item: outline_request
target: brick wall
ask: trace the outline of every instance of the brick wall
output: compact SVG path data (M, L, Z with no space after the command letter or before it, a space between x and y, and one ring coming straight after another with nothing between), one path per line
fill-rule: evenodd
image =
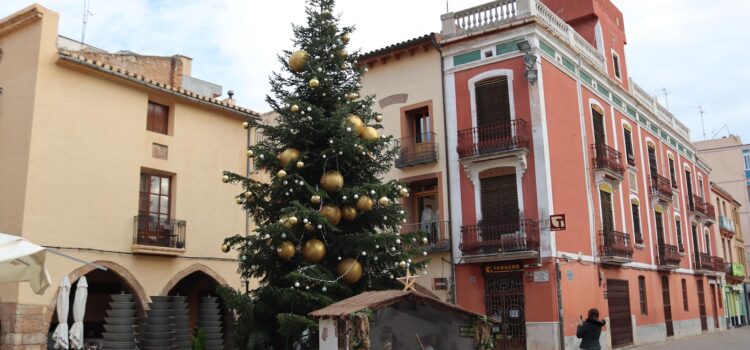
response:
M47 348L47 342L49 311L45 306L39 305L28 305L12 303L0 303L0 350L42 350Z

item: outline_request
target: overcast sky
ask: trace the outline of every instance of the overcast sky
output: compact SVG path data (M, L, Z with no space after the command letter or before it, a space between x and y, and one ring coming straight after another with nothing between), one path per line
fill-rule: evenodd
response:
M653 94L663 88L667 88L669 109L691 128L693 141L703 139L698 104L705 109L705 128L708 137L726 125L731 132L750 142L750 99L743 94L750 91L750 65L748 61L750 28L747 24L750 0L613 0L623 12L628 42L626 50L629 73L637 83ZM165 55L182 54L193 58L193 76L223 85L225 90L233 89L240 104L261 112L269 110L263 99L268 89L267 76L279 67L274 55L290 47L291 23L302 23L304 19L304 0L92 0L85 42L109 51L129 50L143 54ZM350 46L367 51L434 31L440 32L440 15L447 9L445 0L338 0L336 12L343 15L343 23L357 25ZM43 5L60 13L60 34L77 39L81 37L83 0L37 0ZM30 0L1 0L0 18L29 5ZM450 0L450 10L455 11L486 2L486 0Z

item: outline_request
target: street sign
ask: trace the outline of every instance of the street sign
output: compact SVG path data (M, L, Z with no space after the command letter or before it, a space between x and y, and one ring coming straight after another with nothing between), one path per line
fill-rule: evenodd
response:
M550 230L553 231L561 231L566 229L566 219L565 214L559 214L555 215L550 215Z

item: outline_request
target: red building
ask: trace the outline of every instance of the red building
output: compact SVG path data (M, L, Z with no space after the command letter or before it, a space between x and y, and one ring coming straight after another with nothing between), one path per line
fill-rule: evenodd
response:
M601 340L607 348L658 341L673 336L687 336L724 327L719 271L723 272L723 262L716 256L709 227L716 218L709 200L709 168L697 158L686 127L665 108L628 78L623 15L609 0L500 0L442 16L441 48L443 68L452 240L456 302L463 307L503 320L497 344L500 349L577 349L575 332L580 316L596 306L609 321ZM564 231L559 220L550 221L551 215L565 214Z

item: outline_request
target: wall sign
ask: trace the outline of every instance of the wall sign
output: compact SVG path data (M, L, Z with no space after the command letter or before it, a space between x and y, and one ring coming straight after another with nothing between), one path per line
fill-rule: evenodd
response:
M538 270L533 272L533 282L540 283L545 282L549 282L549 271L545 270Z
M501 273L521 271L523 270L523 265L520 263L511 263L507 264L487 265L483 267L483 271L488 274Z
M553 231L559 231L566 230L566 218L565 214L559 214L555 215L550 215L550 230Z

